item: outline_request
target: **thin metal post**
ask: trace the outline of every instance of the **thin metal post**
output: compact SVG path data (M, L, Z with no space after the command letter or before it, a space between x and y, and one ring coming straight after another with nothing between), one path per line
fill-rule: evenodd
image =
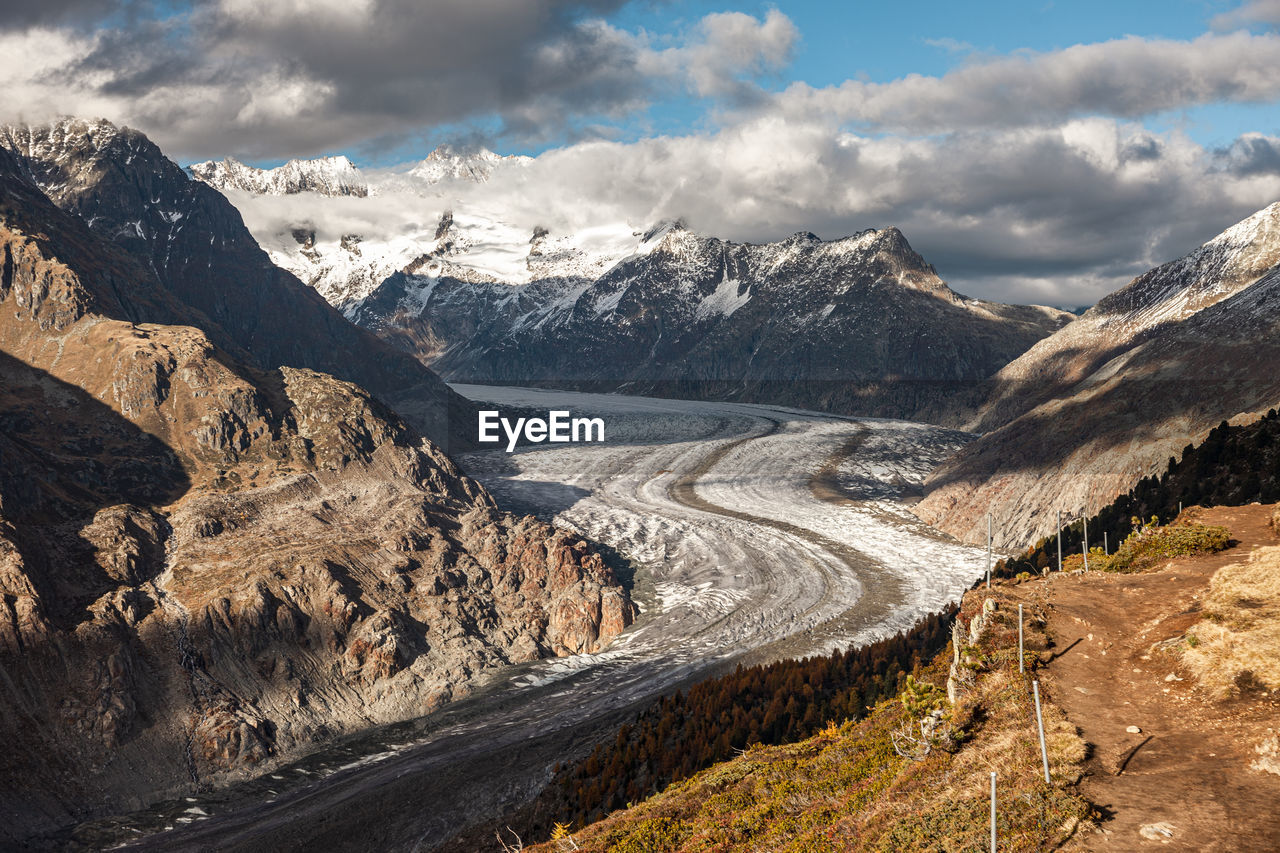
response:
M1044 777L1046 784L1050 784L1050 777L1045 736L1042 716L1040 696L1038 686L1038 679L1033 682L1033 689L1037 722L1042 758Z
M1088 540L1087 517L1087 509L1082 513L1083 525L1083 535L1082 548L1084 556L1084 570L1089 571L1088 560Z
M991 853L996 853L997 847L996 808L996 772L992 771L990 774L990 849Z
M1108 532L1104 531L1104 555L1109 556Z
M1062 556L1062 550L1061 533L1062 529L1061 514L1061 510L1057 510L1057 551L1058 571L1061 572L1063 559Z
M991 585L992 561L992 516L988 512L987 517L988 524L987 527L987 559L986 586L989 590Z
M1018 651L1019 673L1024 673L1023 633L1023 604L1019 602L1018 609Z

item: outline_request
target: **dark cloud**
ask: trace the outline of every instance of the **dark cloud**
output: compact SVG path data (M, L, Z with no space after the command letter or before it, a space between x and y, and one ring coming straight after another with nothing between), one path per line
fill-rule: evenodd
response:
M130 13L133 8L150 4L123 2L116 0L39 0L35 3L24 0L10 0L4 4L0 18L0 31L20 30L35 26L82 26L97 22L114 13Z
M1280 139L1254 134L1249 134L1235 141L1230 147L1217 150L1215 156L1219 166L1235 175L1244 177L1268 175L1273 176L1280 175Z
M1155 161L1161 156L1161 146L1158 139L1153 136L1144 136L1130 141L1125 144L1120 153L1121 158L1128 161Z
M27 68L27 86L10 86L11 111L48 105L60 112L81 112L82 104L153 133L164 146L184 159L230 154L258 159L274 159L377 144L444 126L470 125L489 128L521 142L563 140L595 125L643 111L653 99L686 89L699 96L745 104L763 97L754 79L786 64L798 35L790 21L775 9L759 19L740 13L711 14L685 32L665 35L654 45L649 34L621 31L604 20L627 0L457 0L429 3L399 0L209 0L166 11L142 5L114 7L93 32L36 33L15 47L41 54L50 39L70 60L38 71Z

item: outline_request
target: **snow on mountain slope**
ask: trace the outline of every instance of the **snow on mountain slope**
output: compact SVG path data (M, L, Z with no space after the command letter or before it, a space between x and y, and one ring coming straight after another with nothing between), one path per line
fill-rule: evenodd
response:
M397 272L450 279L475 284L523 285L540 280L595 280L620 260L644 251L642 235L624 223L601 225L571 234L551 235L539 229L519 227L484 209L453 212L447 199L399 192L381 194L373 205L361 198L317 199L298 217L288 200L227 189L227 197L241 210L246 222L274 263L299 277L350 318L383 282Z
M246 165L232 158L226 158L220 162L208 161L191 165L188 170L192 176L220 190L237 189L253 193L279 195L312 192L327 196L368 196L369 189L358 169L344 155L307 160L291 160L281 166L270 169L262 169Z
M739 244L702 236L673 221L640 235L632 250L599 275L545 275L520 286L465 279L451 272L448 254L416 271L390 277L348 314L353 320L414 353L452 380L617 390L655 395L755 400L881 415L923 414L943 420L954 403L1031 344L1069 320L1065 311L974 301L952 291L894 228L870 231L828 242L806 233L765 245Z
M443 145L413 167L361 173L344 157L292 162L271 170L255 169L231 159L189 166L192 176L221 190L236 205L254 236L277 265L295 274L348 316L387 278L397 272L448 276L461 281L517 285L543 279L595 279L624 257L643 251L643 235L628 223L600 222L566 232L552 233L532 220L520 223L505 209L472 192L502 169L522 169L532 158L500 155L485 150L467 151Z
M1278 202L1234 225L1184 257L1151 270L1097 304L1074 323L1038 343L995 376L998 391L968 428L986 434L934 473L927 498L917 507L925 519L970 542L985 536L985 513L993 508L998 542L1010 546L1023 545L1051 531L1056 512L1094 511L1163 466L1189 442L1197 441L1224 419L1249 418L1280 403L1280 258L1280 206Z

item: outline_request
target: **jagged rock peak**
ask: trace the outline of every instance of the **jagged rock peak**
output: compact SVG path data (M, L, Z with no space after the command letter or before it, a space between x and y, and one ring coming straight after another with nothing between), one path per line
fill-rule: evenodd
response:
M127 165L140 156L145 160L160 152L142 132L123 126L118 126L105 119L89 119L64 117L43 125L8 125L0 128L0 144L25 161L28 168L36 161L43 166L32 173L42 190L55 196L59 194L55 185L65 179L65 165L70 164L88 165L113 158Z
M293 159L279 167L263 169L247 165L229 156L221 161L207 161L191 165L188 170L193 177L221 190L238 189L257 194L274 195L287 195L305 192L314 192L328 196L351 196L364 197L369 194L369 187L359 171L346 156L340 155L305 160Z

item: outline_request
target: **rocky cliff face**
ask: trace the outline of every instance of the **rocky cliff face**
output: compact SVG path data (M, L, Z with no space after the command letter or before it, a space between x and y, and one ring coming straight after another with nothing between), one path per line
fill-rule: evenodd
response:
M427 361L443 375L456 381L571 386L677 396L726 398L791 404L865 414L947 419L956 400L972 394L980 382L1070 317L1057 309L1004 305L969 299L951 291L895 228L872 231L829 243L807 233L770 245L742 245L701 237L676 222L645 236L637 252L593 278L548 275L523 286L463 281L451 274L448 249L419 273L393 276L349 313L352 318ZM536 234L531 242L531 266L544 262Z
M985 536L985 512L993 511L998 543L1018 548L1053 530L1056 510L1094 512L1145 476L1158 472L1190 442L1197 441L1224 419L1249 419L1280 403L1280 374L1275 369L1280 347L1280 204L1275 204L1232 227L1183 258L1152 270L1103 300L1070 325L1039 343L996 375L997 392L969 428L986 433L933 474L918 512L927 520L973 543Z
M57 206L81 218L92 232L128 253L147 268L176 302L203 315L202 326L219 346L237 349L252 365L269 370L284 364L318 370L361 385L389 402L420 431L447 447L450 441L473 439L474 409L414 358L390 347L366 331L355 328L312 290L272 263L245 228L238 212L221 194L190 178L142 134L107 122L72 119L40 127L11 127L0 130L0 144L17 157L23 169ZM171 323L169 317L144 314L132 318Z
M255 773L346 732L428 712L501 664L598 650L630 622L632 605L590 543L531 519L506 515L433 444L364 388L303 366L258 367L230 334L192 307L151 266L54 205L32 179L28 165L0 149L0 674L0 734L7 745L0 760L0 837L7 845L71 821L135 807L188 788Z

